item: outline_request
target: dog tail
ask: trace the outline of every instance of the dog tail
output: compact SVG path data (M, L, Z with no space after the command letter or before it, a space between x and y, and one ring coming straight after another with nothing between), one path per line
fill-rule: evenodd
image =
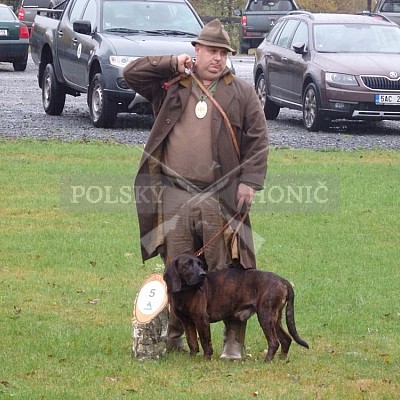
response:
M296 327L295 323L294 310L294 291L292 286L288 281L287 283L288 295L286 309L286 323L290 334L297 343L302 346L308 349L309 347L308 343L301 338L298 333Z

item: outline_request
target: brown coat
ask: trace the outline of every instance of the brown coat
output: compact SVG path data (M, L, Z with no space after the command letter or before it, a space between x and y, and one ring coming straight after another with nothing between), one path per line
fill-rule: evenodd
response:
M163 142L182 114L191 92L192 79L187 77L165 89L162 84L177 76L177 58L173 56L142 57L130 63L124 68L124 77L129 86L146 98L153 104L156 119L145 147L135 182L136 203L140 228L142 255L144 261L163 252L163 232L159 198L154 190L148 190L146 194L154 196L151 201L145 194L150 185L160 185L159 176ZM265 116L255 91L247 82L231 74L227 69L217 88L214 96L228 116L236 135L241 153L240 162L236 154L230 134L218 110L213 106L212 113L212 157L218 167L215 172L217 180L224 181L224 186L220 191L220 199L223 211L227 216L236 212L236 190L239 183L243 182L258 190L263 188L267 165L268 139ZM246 268L256 268L255 258L249 218L247 218L240 237L239 251L241 264Z

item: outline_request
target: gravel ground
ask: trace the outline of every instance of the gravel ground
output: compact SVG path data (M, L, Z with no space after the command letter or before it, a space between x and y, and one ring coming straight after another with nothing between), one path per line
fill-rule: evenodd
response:
M10 64L0 63L0 77L2 84L2 100L0 104L0 137L7 138L26 138L70 140L79 140L88 141L92 140L113 141L126 144L134 144L145 143L153 122L152 117L127 114L120 114L113 129L97 129L91 125L85 96L75 98L67 96L66 105L63 114L57 117L49 116L44 113L41 101L41 91L37 85L36 68L30 59L26 72L14 72ZM329 128L326 132L310 133L303 127L300 112L283 109L277 120L268 122L269 135L272 147L286 148L303 148L319 150L336 149L344 150L367 149L400 149L400 122L391 122L387 121L374 123L351 121L335 121L331 123ZM252 58L240 57L234 59L237 75L251 81Z

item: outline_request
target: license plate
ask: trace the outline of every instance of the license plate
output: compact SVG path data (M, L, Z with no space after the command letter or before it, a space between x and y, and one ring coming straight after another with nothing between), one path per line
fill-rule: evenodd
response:
M396 104L400 104L400 94L376 94L375 97L375 104L381 104L385 105Z
M0 36L7 36L8 34L8 30L6 29L0 29Z

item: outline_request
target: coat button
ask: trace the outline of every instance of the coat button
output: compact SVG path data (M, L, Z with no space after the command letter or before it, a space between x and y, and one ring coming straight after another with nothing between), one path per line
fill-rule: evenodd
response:
M169 125L171 121L169 120L171 119L166 119L166 124Z

